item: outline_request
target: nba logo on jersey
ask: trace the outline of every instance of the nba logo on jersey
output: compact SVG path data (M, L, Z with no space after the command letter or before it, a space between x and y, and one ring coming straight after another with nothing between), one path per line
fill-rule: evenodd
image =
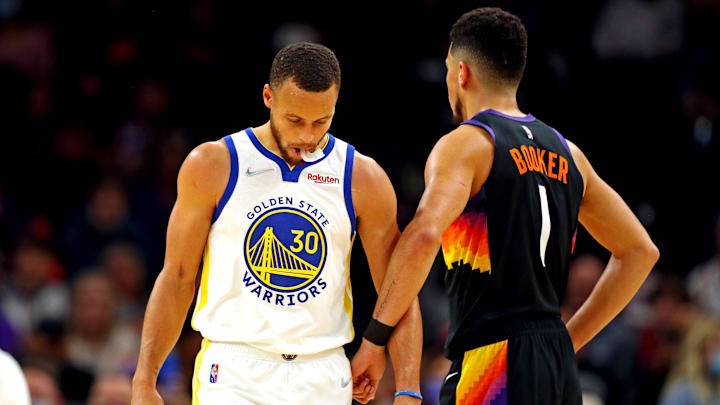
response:
M209 378L210 383L215 383L217 382L218 370L219 367L218 364L212 364L211 367L210 376L210 380Z
M534 140L534 136L528 127L524 125L521 125L521 126L524 130L525 131L528 138L528 139L533 140Z

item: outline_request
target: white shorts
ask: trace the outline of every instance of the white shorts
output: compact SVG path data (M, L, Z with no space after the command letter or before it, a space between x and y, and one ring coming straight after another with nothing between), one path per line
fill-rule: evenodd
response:
M342 347L310 355L299 355L295 357L266 352L242 343L217 343L204 339L196 359L193 380L193 405L299 404L350 405L352 398L352 381L350 365Z

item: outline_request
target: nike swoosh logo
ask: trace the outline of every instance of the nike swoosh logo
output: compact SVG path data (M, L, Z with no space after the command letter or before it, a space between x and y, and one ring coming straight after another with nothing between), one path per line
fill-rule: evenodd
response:
M445 378L445 382L446 382L451 378L456 375L460 373L459 372L455 372L450 374Z
M352 379L351 378L347 380L341 380L341 388L345 388L350 383Z
M248 176L254 176L268 172L273 171L273 169L271 168L257 170L253 171L248 167L245 173Z

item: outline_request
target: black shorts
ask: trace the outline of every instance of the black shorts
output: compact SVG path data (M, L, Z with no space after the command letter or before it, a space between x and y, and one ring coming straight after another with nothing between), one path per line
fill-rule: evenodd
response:
M440 404L445 405L486 405L582 405L582 400L577 365L571 340L563 323L559 320L536 321L530 327L524 322L523 330L513 334L507 339L466 351L462 357L452 361L451 367L440 392Z

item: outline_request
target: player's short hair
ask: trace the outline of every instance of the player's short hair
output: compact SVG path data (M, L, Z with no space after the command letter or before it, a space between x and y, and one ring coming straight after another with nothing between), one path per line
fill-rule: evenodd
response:
M286 46L276 54L271 67L269 81L271 87L278 88L286 79L292 79L301 89L312 92L322 92L328 90L334 83L339 89L341 75L339 63L333 51L323 45L307 42L298 42Z
M451 52L455 58L461 52L475 62L487 67L490 73L498 79L507 83L516 84L521 80L526 63L527 49L527 31L518 17L499 8L484 7L472 10L462 15L455 23L450 31L451 47Z

